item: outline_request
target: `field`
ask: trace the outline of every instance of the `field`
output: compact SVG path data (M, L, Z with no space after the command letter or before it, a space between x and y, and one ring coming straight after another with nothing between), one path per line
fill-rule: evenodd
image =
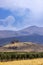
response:
M36 44L33 43L27 42L26 43L24 42L25 43L21 42L22 43L19 42L17 43L10 43L1 47L0 48L0 65L43 65L43 46L39 44L34 43ZM2 51L2 52L1 53L1 51ZM10 52L9 53L9 51L10 51ZM17 52L14 52L15 51Z
M40 59L36 59L26 60L21 60L15 61L17 60L13 61L5 62L0 62L0 65L43 65L43 58L38 58Z

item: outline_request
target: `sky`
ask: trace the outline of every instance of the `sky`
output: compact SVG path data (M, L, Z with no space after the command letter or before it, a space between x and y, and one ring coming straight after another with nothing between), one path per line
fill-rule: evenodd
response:
M30 26L36 25L35 26L43 27L43 0L0 0L0 30L15 30L13 31L18 30L20 30Z

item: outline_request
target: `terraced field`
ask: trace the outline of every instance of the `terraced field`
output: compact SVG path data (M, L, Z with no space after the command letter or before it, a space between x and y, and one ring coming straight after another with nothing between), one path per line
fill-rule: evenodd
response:
M43 58L40 58L38 59L27 60L22 60L14 61L4 62L0 62L0 65L43 65Z

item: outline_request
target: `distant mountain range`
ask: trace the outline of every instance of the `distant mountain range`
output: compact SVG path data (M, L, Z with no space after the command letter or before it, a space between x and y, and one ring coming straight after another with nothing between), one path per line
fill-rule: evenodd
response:
M22 42L32 42L39 43L43 43L43 27L31 26L29 27L28 27L22 30L17 31L13 31L3 30L1 31L0 29L0 44L8 43L16 39Z
M18 31L22 34L27 35L31 35L35 34L39 35L43 35L43 27L31 26L29 27L28 27L20 31Z

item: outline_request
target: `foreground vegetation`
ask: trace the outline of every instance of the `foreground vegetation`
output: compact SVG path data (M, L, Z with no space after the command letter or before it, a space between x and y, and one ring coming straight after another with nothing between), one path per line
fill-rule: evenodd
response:
M36 59L26 60L21 60L15 61L17 60L13 61L5 62L0 62L0 65L43 65L43 58L38 58L40 59Z
M28 59L41 58L43 58L43 52L37 52L39 53L33 52L28 53L26 52L0 52L0 61L4 61L17 60L21 60L26 59L24 60Z

